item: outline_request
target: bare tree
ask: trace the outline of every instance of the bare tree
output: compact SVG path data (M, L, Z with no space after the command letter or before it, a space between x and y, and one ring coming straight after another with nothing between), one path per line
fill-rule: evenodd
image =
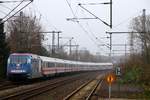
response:
M138 42L135 43L134 41L134 47L136 43L136 46L140 46L141 48L141 53L144 58L146 59L143 59L149 63L150 61L150 51L149 53L150 47L150 15L146 16L139 16L133 19L131 23L131 30L133 31L140 32L136 34L130 34L133 35L129 37L132 37L132 41L133 39Z
M40 33L39 33L42 29L41 25L39 21L36 16L28 15L22 12L21 12L19 16L15 17L14 19L9 21L7 27L9 33L8 35L9 45L11 49L11 52L29 52L33 53L40 54L42 47L42 43L43 35Z

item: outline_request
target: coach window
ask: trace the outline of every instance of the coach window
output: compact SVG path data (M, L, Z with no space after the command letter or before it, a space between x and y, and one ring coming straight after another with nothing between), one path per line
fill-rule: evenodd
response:
M68 67L68 64L65 64L65 67Z
M47 67L47 62L45 62L45 67Z
M59 63L55 63L56 67L59 67Z
M55 67L56 65L54 62L50 64L52 64L52 67Z
M48 61L48 67L50 67L50 63Z
M67 64L64 64L64 67L67 67Z
M64 67L64 63L61 63L61 67Z
M61 67L61 63L58 63L58 67Z
M53 67L53 65L50 61L48 64L48 67Z
M69 67L69 64L67 64L67 67Z
M59 63L59 67L62 67L62 65L63 64Z
M43 63L43 67L46 67L46 65L44 61Z
M60 62L59 67L62 67L62 63L61 64Z
M47 67L47 62L45 62L45 67Z
M42 66L45 67L45 61L43 61Z

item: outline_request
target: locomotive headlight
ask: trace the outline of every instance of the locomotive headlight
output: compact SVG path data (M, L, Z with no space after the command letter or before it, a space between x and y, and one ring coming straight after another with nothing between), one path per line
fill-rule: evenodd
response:
M17 67L20 67L20 64L17 64Z
M8 65L10 62L10 58L8 58L8 63L7 61Z
M27 59L27 63L31 63L31 59Z

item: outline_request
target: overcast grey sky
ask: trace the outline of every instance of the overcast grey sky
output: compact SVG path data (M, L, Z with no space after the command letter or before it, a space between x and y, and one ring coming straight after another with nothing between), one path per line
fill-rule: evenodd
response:
M82 48L84 47L94 53L99 52L102 54L105 53L105 54L109 52L109 49L106 47L99 47L96 45L100 44L109 43L109 39L102 38L107 36L108 35L104 32L109 31L129 31L129 23L133 17L137 16L142 14L142 9L146 9L146 13L150 15L150 10L149 3L150 5L150 0L113 0L113 28L114 29L110 30L108 26L104 25L103 23L98 20L81 20L80 19L79 24L75 22L71 21L67 21L66 18L70 18L74 17L66 1L67 0L34 0L34 2L24 10L27 12L29 10L33 12L38 16L42 15L41 16L41 21L44 27L47 31L59 30L63 32L61 35L63 37L74 37L77 44L79 44L81 49ZM93 17L88 13L80 7L79 8L78 3L94 3L109 2L109 0L68 0L74 13L75 13L76 17ZM109 23L109 6L107 5L99 5L91 6L83 6L100 18ZM127 35L113 35L113 44L122 43L120 44L128 43ZM113 47L113 49L123 49L125 48L119 47ZM84 27L85 30L82 29L81 26ZM62 39L61 42L63 42ZM97 37L98 39L95 38Z

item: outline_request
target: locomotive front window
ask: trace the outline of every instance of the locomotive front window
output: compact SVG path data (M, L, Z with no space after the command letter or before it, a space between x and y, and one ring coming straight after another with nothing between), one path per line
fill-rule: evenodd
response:
M23 56L15 55L13 56L11 56L10 59L10 63L27 63L28 59L27 61L27 56Z

